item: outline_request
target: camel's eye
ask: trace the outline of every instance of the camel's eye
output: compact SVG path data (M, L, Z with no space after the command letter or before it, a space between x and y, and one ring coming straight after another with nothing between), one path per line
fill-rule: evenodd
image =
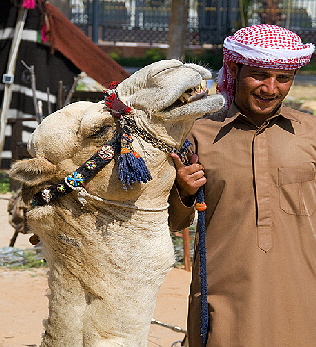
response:
M105 126L97 128L96 128L93 133L88 137L92 138L99 138L103 136L107 133L110 128L110 126Z

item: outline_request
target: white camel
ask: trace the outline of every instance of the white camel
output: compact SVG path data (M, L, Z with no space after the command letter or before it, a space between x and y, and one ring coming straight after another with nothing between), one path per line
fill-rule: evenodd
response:
M138 71L122 82L114 89L108 91L107 103L78 102L67 106L45 118L32 135L29 144L29 150L34 158L24 161L16 162L11 169L11 177L22 182L24 200L29 201L35 193L37 205L28 211L27 220L31 231L40 237L49 269L49 317L45 325L46 330L42 342L41 347L145 347L158 289L174 262L174 253L168 226L168 197L175 178L175 170L169 152L180 148L193 122L197 118L220 109L224 103L221 95L208 95L201 84L203 80L212 78L209 70L194 64L185 64L177 60L161 60ZM95 154L108 159L113 156L111 145L125 124L134 142L128 144L142 157L150 172L151 179L135 182L131 188L125 180L125 189L119 178L117 155L83 186L79 182L77 188L70 178L83 163L91 169L95 163L87 160ZM58 191L61 197L51 198ZM65 188L72 192L63 195Z

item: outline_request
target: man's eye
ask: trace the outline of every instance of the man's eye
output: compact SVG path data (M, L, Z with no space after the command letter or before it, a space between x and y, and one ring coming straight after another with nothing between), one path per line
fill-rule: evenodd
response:
M253 78L260 79L265 79L266 78L266 74L262 73L257 73L253 75L255 77Z
M292 77L288 76L278 76L277 80L282 83L288 82L288 81L292 80Z

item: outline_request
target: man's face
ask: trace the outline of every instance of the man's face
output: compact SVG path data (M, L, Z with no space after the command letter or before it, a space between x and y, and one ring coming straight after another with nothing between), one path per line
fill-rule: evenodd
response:
M229 64L232 74L236 81L236 85L235 104L241 111L244 114L255 121L256 123L261 124L266 119L274 115L274 114L288 93L293 82L296 70L268 69L243 65L238 69L237 64L233 63Z

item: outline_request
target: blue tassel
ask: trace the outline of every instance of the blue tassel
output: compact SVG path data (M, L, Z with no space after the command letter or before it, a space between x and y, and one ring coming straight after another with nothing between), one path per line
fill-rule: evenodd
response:
M131 151L126 153L121 153L118 159L118 176L126 190L128 185L131 189L134 182L145 183L152 179L151 175L142 157L138 155L135 156Z

